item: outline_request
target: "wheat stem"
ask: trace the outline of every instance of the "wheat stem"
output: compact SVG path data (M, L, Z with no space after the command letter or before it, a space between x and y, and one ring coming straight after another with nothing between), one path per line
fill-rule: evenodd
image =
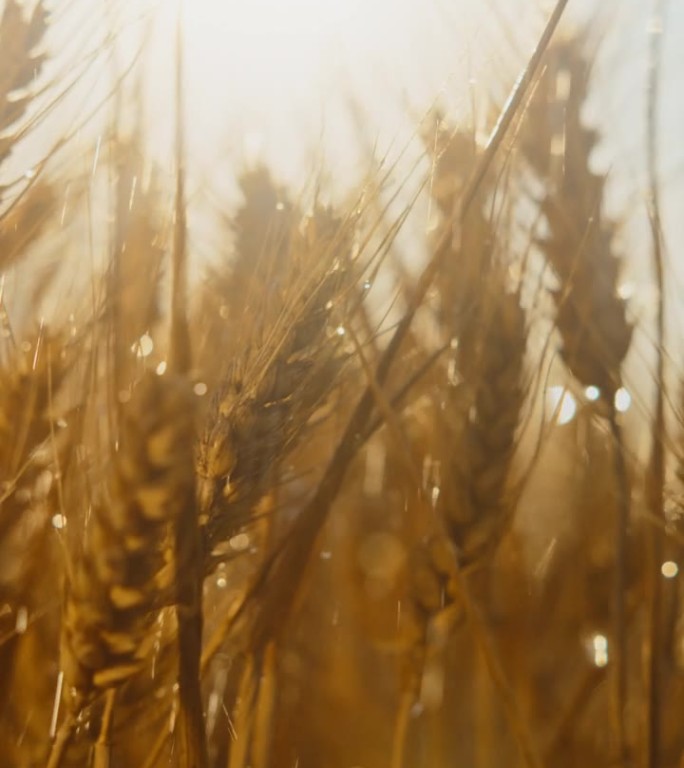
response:
M201 537L193 486L190 497L183 499L175 530L174 545L175 555L179 661L178 666L179 701L179 758L182 765L188 768L207 768L208 756L204 724L200 674L203 617L202 612L202 595L203 573ZM173 276L171 318L170 367L173 372L187 377L191 366L189 329L187 315L187 244L186 209L184 176L183 21L183 4L181 0L177 11L175 88L176 108L176 198L172 272ZM183 437L189 441L193 438L190 432Z
M664 521L665 449L665 423L664 406L666 398L665 365L665 317L664 266L658 174L658 118L660 68L662 55L662 31L664 27L665 0L654 0L648 70L647 119L647 164L649 181L650 219L653 246L652 255L658 298L656 322L656 369L655 374L656 398L652 426L652 448L647 473L647 502L651 515ZM662 658L664 653L662 631L663 588L660 572L663 548L662 531L653 527L647 540L649 547L647 562L648 626L643 649L645 680L645 734L643 760L644 768L657 768L661 758L660 730L662 702Z
M613 689L613 718L614 722L616 758L618 764L626 766L628 758L627 727L628 665L627 621L626 612L627 568L627 551L630 511L629 482L622 431L614 407L610 412L609 418L610 428L613 439L613 456L616 485L617 505L615 520L615 571L613 591L613 630L614 634Z
M109 689L105 695L105 701L99 735L94 750L94 755L93 768L109 768L111 761L111 734L115 702L116 698L116 689Z
M411 690L404 692L401 696L398 705L393 734L390 768L405 768L405 753L411 713L415 700L414 692Z
M59 729L51 749L50 754L46 768L60 768L66 754L66 752L74 736L76 725L76 721L72 714L68 714Z

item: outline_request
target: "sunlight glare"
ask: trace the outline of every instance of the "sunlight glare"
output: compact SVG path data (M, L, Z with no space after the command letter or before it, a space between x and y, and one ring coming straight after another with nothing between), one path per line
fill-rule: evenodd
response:
M189 60L205 60L208 71L218 52L240 64L240 75L245 87L273 93L284 84L297 90L320 76L320 65L325 61L330 67L342 54L342 48L360 46L363 28L367 25L368 14L363 0L295 0L285 3L274 0L227 0L184 0L183 23ZM217 85L218 72L206 72ZM389 7L389 0L383 0L382 5Z

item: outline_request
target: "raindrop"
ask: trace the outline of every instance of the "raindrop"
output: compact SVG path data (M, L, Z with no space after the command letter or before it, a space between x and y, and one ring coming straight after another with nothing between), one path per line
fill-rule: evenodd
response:
M145 333L132 345L131 350L140 358L148 357L154 351L154 342L148 333Z
M336 328L336 334L339 336L344 336L346 332L345 328L341 325Z
M675 578L678 574L678 566L675 562L671 561L667 561L662 564L661 568L661 572L664 577L670 579Z
M61 514L54 514L51 520L53 527L58 530L62 530L66 526L67 522L66 517Z
M600 397L600 389L592 384L585 389L585 394L586 398L590 401L597 401Z
M156 374L160 376L164 375L166 371L167 367L167 365L166 361L162 361L157 365L156 370Z
M455 387L461 382L461 377L458 370L458 366L456 360L453 358L448 361L447 376L447 381L450 386Z
M623 413L629 410L632 400L631 396L627 390L622 386L615 394L614 403L617 411Z
M576 402L573 396L568 392L566 387L562 386L552 386L547 391L547 402L552 414L556 419L559 425L567 424L572 421L576 414Z
M231 548L236 551L242 551L247 550L250 544L250 540L248 534L244 533L240 533L232 537L229 542Z
M193 391L197 396L201 397L207 394L208 389L207 385L203 382L198 382L193 386Z
M605 635L601 634L595 634L591 640L591 645L593 653L593 662L595 666L602 668L608 665L608 641Z
M25 633L27 629L28 625L28 611L26 607L22 606L17 610L16 621L15 627L16 633L20 635Z
M129 211L132 210L135 198L137 188L138 178L136 174L132 181L131 190L129 199L128 206Z

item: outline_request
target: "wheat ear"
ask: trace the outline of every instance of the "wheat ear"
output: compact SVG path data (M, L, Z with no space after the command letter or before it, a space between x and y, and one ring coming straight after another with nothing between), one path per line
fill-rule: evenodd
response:
M47 29L48 13L42 2L36 3L29 17L25 17L24 10L21 3L16 0L6 0L0 23L0 165L12 151L16 141L11 129L24 117L33 97L30 87L41 70L45 60L45 54L39 48Z
M486 179L467 216L461 219L448 266L436 281L443 334L452 343L447 386L437 414L438 456L439 477L432 478L439 497L438 504L463 566L485 557L500 539L512 514L506 493L514 452L516 433L526 393L524 366L527 332L525 314L521 306L519 290L511 290L501 252L502 235L494 218L492 175ZM435 114L430 132L424 137L426 148L432 160L434 177L431 191L442 214L451 214L478 158L478 147L472 132L451 129L439 112Z
M277 556L268 561L244 604L246 608L257 595L263 598L253 625L253 639L263 647L268 640L282 630L306 568L312 549L359 445L373 412L374 398L372 388L368 386L353 412L331 460L316 491L293 525L291 535ZM494 129L487 147L477 162L463 192L457 213L450 218L436 247L434 255L419 277L407 307L377 365L375 380L378 386L384 386L395 358L399 352L418 310L448 254L452 236L452 226L457 216L465 216L470 209L481 187L482 182L503 139L536 76L539 65L567 5L567 0L558 0L533 53L517 81Z
M262 329L253 328L242 356L234 360L229 375L215 396L198 449L197 461L201 511L206 521L205 541L209 551L227 539L246 523L258 501L270 490L279 462L300 438L310 416L322 402L335 381L335 375L343 361L343 336L336 331L345 315L344 304L352 276L347 236L340 228L345 226L329 212L320 209L309 222L306 237L293 243L290 274L272 324Z
M614 458L617 489L616 532L616 558L613 609L615 656L613 683L613 713L617 758L621 764L627 760L627 729L625 712L627 699L627 654L625 601L627 541L629 521L630 494L623 439L615 408L615 395L621 384L621 367L631 344L632 328L626 317L625 301L619 296L618 285L620 262L612 250L614 227L602 214L605 178L591 170L590 155L598 139L596 132L583 125L582 107L587 95L590 67L576 38L559 43L550 53L548 66L531 106L527 140L523 144L527 156L548 189L540 202L548 227L548 234L539 240L540 248L559 281L553 295L556 306L556 323L562 342L561 355L569 370L582 385L598 387L607 413L614 442Z
M213 387L219 385L229 372L229 362L234 355L240 354L244 327L258 322L258 317L263 315L264 301L278 300L278 294L287 278L292 233L299 223L301 216L288 198L287 191L274 181L267 167L260 165L243 171L238 180L238 185L244 199L234 215L225 222L226 240L233 240L229 256L222 255L220 262L209 266L199 291L193 321L196 339L196 365L207 384Z
M179 516L179 506L193 495L192 447L187 438L192 431L191 394L184 383L148 373L134 389L130 401L121 408L119 448L113 456L108 495L94 504L87 527L83 550L74 563L67 588L63 622L62 665L71 710L77 712L102 692L120 685L138 672L150 658L155 639L153 626L161 606L171 601L174 568L170 544L170 528Z

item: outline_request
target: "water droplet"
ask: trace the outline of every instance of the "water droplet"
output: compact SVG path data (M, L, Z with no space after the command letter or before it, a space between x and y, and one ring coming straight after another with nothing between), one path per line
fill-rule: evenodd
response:
M54 514L51 520L53 527L58 530L62 530L67 524L67 520L65 516L61 514Z
M336 334L339 336L344 336L346 332L346 329L342 326L341 325L336 328Z
M244 533L240 533L232 537L229 542L231 548L236 551L242 551L247 550L250 544L250 540L248 534Z
M227 579L223 576L219 576L216 581L216 583L217 587L221 589L225 589L227 585Z
M547 405L551 412L551 416L555 418L558 424L562 425L570 423L575 417L577 408L575 399L565 386L553 386L548 388L547 393Z
M601 392L599 388L593 385L590 385L585 390L585 394L586 398L590 401L597 401L600 397Z
M28 611L25 606L21 606L17 611L15 629L17 634L22 634L26 632L28 625Z
M36 174L36 170L33 168L26 170L24 174L25 178L30 180L35 178Z
M615 394L614 403L617 411L623 413L629 410L632 400L631 396L627 390L622 386Z
M607 666L608 662L608 641L605 635L598 633L591 638L591 648L593 656L593 661L594 665L601 668Z
M137 175L133 177L128 205L129 212L133 207L137 186L138 179Z
M154 351L154 342L147 332L145 333L132 345L131 350L140 358L148 357Z
M157 365L156 370L156 374L160 376L164 375L167 369L167 365L166 361L162 361Z
M447 370L447 380L449 385L453 387L458 386L462 379L459 373L456 360L453 358L449 360Z
M678 574L678 566L675 562L671 561L667 561L662 564L661 569L661 574L666 578L671 579L675 578Z
M207 385L203 382L198 382L193 386L193 391L197 396L201 397L207 394L208 389Z

